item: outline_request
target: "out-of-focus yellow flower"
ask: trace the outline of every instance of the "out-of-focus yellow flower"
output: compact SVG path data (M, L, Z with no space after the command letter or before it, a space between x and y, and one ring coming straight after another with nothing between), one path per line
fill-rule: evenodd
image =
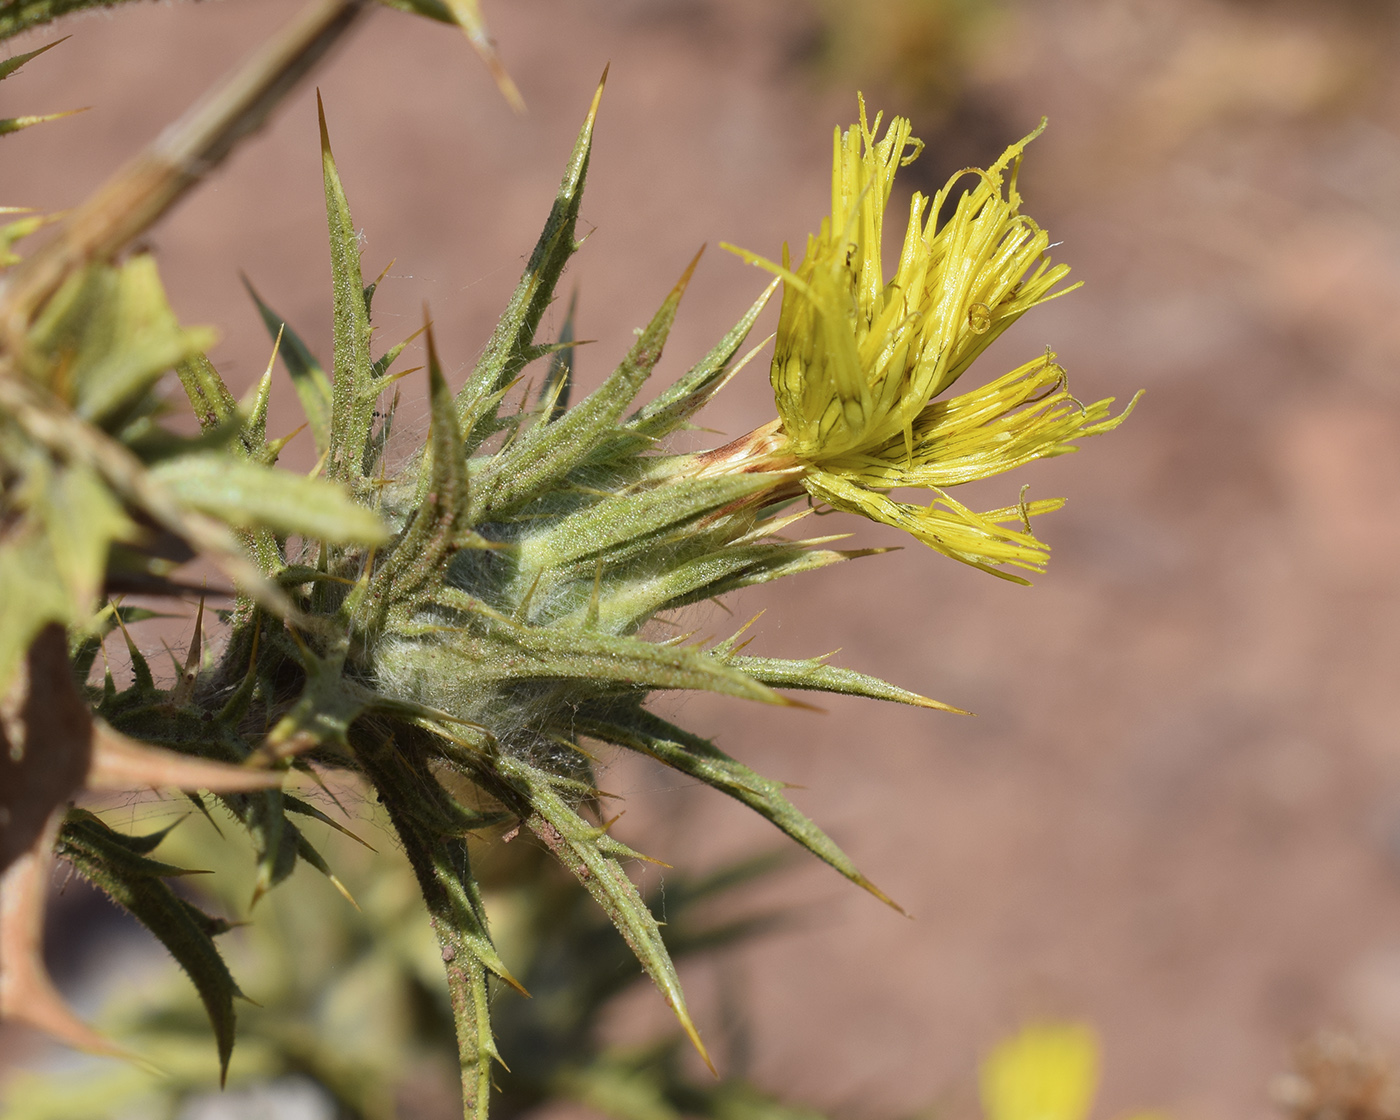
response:
M1001 565L1042 571L1048 549L1031 534L1029 517L1060 507L1060 500L1031 502L978 514L948 496L942 488L1003 472L1026 462L1074 450L1068 440L1111 430L1127 415L1109 416L1112 398L1084 407L1070 395L1063 372L1050 353L981 388L946 400L935 399L955 382L987 346L1030 307L1073 289L1060 286L1069 266L1050 263L1048 234L1021 212L1016 180L1023 149L1041 130L1012 145L991 168L962 171L931 199L914 193L898 267L887 281L881 259L883 220L897 168L914 160L922 148L905 118L895 117L879 139L880 114L871 125L861 100L859 123L834 136L832 209L794 271L785 248L781 265L736 248L745 259L782 277L784 292L771 375L780 422L752 444L755 451L806 467L803 484L811 495L834 508L859 513L907 531L948 556L1009 579ZM927 507L896 501L887 492L902 487L929 489L936 495ZM940 226L937 217L968 175L974 182L957 195L953 215Z
M982 1106L986 1120L1087 1120L1099 1079L1099 1050L1095 1033L1088 1025L1077 1023L1036 1024L1023 1029L1019 1034L1000 1043L983 1062L980 1069Z

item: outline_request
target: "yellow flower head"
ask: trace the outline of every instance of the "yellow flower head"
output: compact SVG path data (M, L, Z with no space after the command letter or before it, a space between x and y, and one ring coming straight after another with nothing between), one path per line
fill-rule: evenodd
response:
M831 215L808 241L805 257L794 271L785 247L781 266L738 249L742 257L783 277L784 293L771 372L782 435L772 450L805 465L805 489L824 503L902 528L939 551L1008 579L1000 564L1041 571L1048 549L1030 533L1029 518L1063 504L1044 500L978 514L945 495L942 488L1004 471L1036 458L1075 450L1065 441L1115 428L1124 415L1109 418L1110 399L1084 408L1068 392L1063 371L1049 353L976 391L937 401L989 344L1030 307L1073 289L1059 286L1069 267L1050 263L1048 234L1021 212L1016 180L1023 149L1045 126L1013 145L987 170L971 169L956 175L931 199L915 192L897 268L887 281L881 259L883 222L896 171L923 149L905 118L895 117L879 139L880 115L868 123L862 98L859 123L834 136ZM930 489L937 495L927 507L894 501L887 492L900 486ZM938 216L961 183L952 216L939 226Z
M1087 1120L1099 1078L1099 1048L1093 1029L1081 1023L1051 1023L1027 1026L1019 1034L1000 1043L983 1062L980 1071L982 1103L986 1120Z

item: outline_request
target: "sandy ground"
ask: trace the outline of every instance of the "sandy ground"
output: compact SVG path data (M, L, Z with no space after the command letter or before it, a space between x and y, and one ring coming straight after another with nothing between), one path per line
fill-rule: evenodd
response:
M1022 481L1071 503L1040 526L1056 555L1033 589L1003 583L915 547L738 597L737 620L766 607L755 649L790 655L821 653L975 711L976 719L831 701L826 714L762 710L702 696L677 705L685 720L758 769L802 786L794 795L916 919L908 922L816 867L796 872L783 894L806 900L808 920L734 960L754 1023L753 1074L764 1084L820 1106L876 1118L940 1102L968 1112L977 1055L1027 1017L1087 1017L1104 1036L1106 1077L1096 1116L1152 1105L1186 1120L1269 1117L1268 1082L1301 1037L1338 1023L1400 1048L1400 687L1400 582L1400 101L1391 6L1179 0L1040 0L1011 13L973 63L968 103L903 189L924 188L1052 118L1021 176L1027 210L1050 229L1085 289L1030 315L991 350L979 368L997 374L1053 345L1082 399L1148 393L1129 424L1080 453L981 487L975 500L1009 504ZM798 245L824 212L831 125L851 119L853 86L819 82L800 61L812 38L806 5L729 0L522 0L488 6L495 33L532 110L514 118L459 40L439 27L382 13L318 76L370 274L395 260L375 307L386 336L410 333L427 299L452 376L469 368L528 253L599 72L612 65L582 217L591 234L565 282L580 289L581 381L600 380L702 243L709 244L659 374L679 373L732 323L763 283L717 242L774 253L784 238ZM279 0L139 7L71 23L72 40L3 86L4 115L95 103L94 112L5 140L0 195L6 203L73 204L286 14ZM328 280L312 92L307 89L151 237L180 316L224 332L214 358L238 391L262 372L268 343L238 283L241 268L322 353L329 353ZM637 767L614 775L631 798L625 833L670 862L704 867L770 835L739 808ZM773 415L761 361L717 403L709 422L734 436ZM862 543L901 544L877 529L844 523ZM697 976L696 1001L711 1015L714 983ZM303 439L287 461L310 464Z

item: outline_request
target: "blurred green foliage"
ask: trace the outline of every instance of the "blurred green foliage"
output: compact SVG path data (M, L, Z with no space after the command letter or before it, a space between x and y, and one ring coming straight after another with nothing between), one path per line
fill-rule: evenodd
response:
M213 913L250 919L219 938L246 1001L239 1011L239 1041L227 1075L231 1092L299 1077L313 1081L346 1120L382 1120L416 1114L411 1101L431 1085L438 1100L453 1100L457 1070L453 1019L440 948L432 934L412 870L380 815L367 810L353 830L375 849L328 829L316 844L336 866L354 904L322 878L302 872L247 913L255 879L254 851L242 830L196 814L178 823L159 843L159 858L213 873L184 879L182 892ZM503 989L492 1008L495 1034L512 1067L495 1071L494 1116L522 1116L557 1099L574 1100L617 1120L672 1120L682 1115L728 1120L817 1120L813 1111L781 1104L741 1078L692 1077L683 1058L687 1043L679 1031L640 1048L608 1047L600 1029L610 1004L644 977L627 946L577 883L560 872L543 845L527 835L492 851L470 839L491 922L533 999ZM13 1082L3 1103L7 1120L165 1120L219 1086L219 1062L209 1046L205 1007L171 962L153 974L120 986L101 1012L100 1026L154 1068L96 1063L75 1076L24 1075ZM734 918L733 896L758 886L779 867L781 856L762 856L699 878L672 874L646 897L659 918L664 905L667 947L678 960L715 952L772 927L779 916L749 904ZM168 827L170 802L147 805Z

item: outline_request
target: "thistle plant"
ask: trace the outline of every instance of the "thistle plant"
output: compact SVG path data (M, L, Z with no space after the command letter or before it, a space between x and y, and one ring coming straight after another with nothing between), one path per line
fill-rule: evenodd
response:
M527 268L473 371L455 391L445 379L430 320L422 328L429 422L423 446L390 457L404 340L379 353L352 215L321 109L321 152L332 270L333 356L327 367L255 292L276 356L293 378L319 460L310 479L274 467L286 438L270 438L267 406L274 364L240 404L205 354L212 336L174 321L150 257L117 255L255 117L361 5L322 3L211 110L197 112L13 270L0 297L0 459L4 472L0 687L7 687L6 811L24 816L23 830L7 821L0 1011L91 1047L111 1046L71 1017L48 986L35 952L43 876L52 850L152 929L189 974L213 1022L222 1069L233 1049L235 981L216 947L229 922L203 913L168 887L181 868L153 857L165 834L127 836L67 801L78 787L177 785L204 811L232 814L252 838L256 866L250 906L304 863L335 875L293 820L331 819L282 781L348 771L380 802L425 902L450 994L466 1116L485 1117L498 1050L491 1022L493 984L523 990L494 944L466 837L532 835L601 907L708 1063L660 927L626 867L643 856L613 836L591 744L638 752L741 801L857 885L890 902L773 782L647 705L654 691L703 690L764 704L795 704L788 692L821 690L947 710L948 706L819 657L797 661L753 654L744 629L710 645L651 626L707 599L881 551L831 548L838 538L790 535L820 506L902 527L934 550L1007 579L1045 564L1030 521L1061 503L1036 500L977 514L945 489L1074 449L1071 440L1115 428L1109 400L1081 406L1050 354L957 397L944 395L992 341L1031 306L1067 291L1043 230L1021 213L1015 177L1028 136L991 167L914 201L898 268L886 279L879 253L895 170L919 153L908 120L860 120L834 137L832 210L798 266L742 254L777 276L744 316L676 382L639 405L697 261L691 263L614 371L583 400L572 399L573 320L552 340L540 328L570 256L603 85L595 94ZM108 597L121 589L182 596L178 563L197 554L214 561L233 586L214 649L203 646L204 605L173 685L160 685L129 633L143 614ZM771 373L778 417L720 449L681 455L667 445L758 349L742 354L748 334L779 283L784 289ZM202 428L197 438L161 428L156 382L173 367ZM88 683L104 638L121 630L134 668L128 686ZM904 486L933 491L928 507L891 499Z

